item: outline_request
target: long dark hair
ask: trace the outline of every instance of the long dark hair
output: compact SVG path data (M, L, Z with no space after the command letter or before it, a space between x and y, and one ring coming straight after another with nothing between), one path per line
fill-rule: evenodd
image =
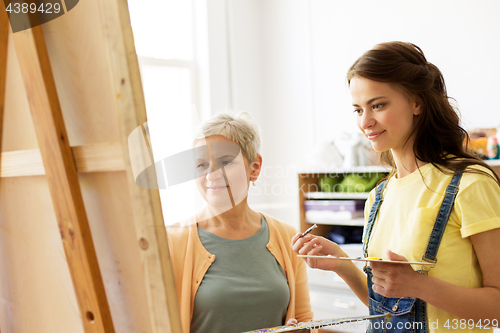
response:
M485 174L493 178L500 185L500 179L490 167L468 150L469 135L460 125L459 111L450 102L451 98L447 95L447 91L442 73L436 66L427 61L421 49L414 44L396 41L378 44L372 49L364 53L350 68L347 74L347 81L349 85L353 77L357 76L376 81L388 83L421 105L421 113L414 117L414 128L406 140L405 145L414 137L413 151L415 156L415 160L431 163L444 173L453 173L472 165L480 165L491 171L492 175L476 168L465 170L468 172ZM390 150L381 153L380 158L381 162L392 167L391 175L396 172L394 161Z

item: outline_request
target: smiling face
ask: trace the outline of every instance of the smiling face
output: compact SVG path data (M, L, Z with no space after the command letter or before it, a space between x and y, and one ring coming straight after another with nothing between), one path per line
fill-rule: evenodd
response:
M394 154L402 154L406 151L412 151L404 148L404 144L414 127L414 116L420 114L421 110L420 106L413 100L394 88L388 83L375 81L356 76L350 80L350 90L354 112L357 113L357 124L359 128L370 141L375 151L382 152L391 149ZM411 147L411 139L407 147Z
M234 142L220 135L214 135L198 141L194 147L201 147L206 145L208 149L197 150L195 158L196 178L196 183L200 194L208 204L220 211L226 211L237 205L247 198L249 182L256 180L260 166L256 172L255 163L251 167L246 157L242 154L239 146Z

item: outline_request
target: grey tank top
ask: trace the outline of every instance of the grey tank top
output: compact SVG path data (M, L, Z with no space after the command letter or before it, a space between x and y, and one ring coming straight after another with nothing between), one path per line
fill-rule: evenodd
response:
M269 327L283 325L290 299L290 292L286 275L274 256L270 253L266 246L269 241L269 230L266 220L262 216L262 225L260 230L254 235L248 238L239 240L224 239L198 227L198 233L201 241L206 250L215 256L215 260L206 273L199 287L194 300L194 309L191 324L191 333L233 333L249 331Z

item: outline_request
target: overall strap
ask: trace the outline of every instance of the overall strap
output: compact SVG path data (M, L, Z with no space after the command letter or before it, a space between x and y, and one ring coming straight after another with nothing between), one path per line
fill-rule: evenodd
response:
M454 204L455 199L458 193L460 181L463 174L463 169L458 169L455 173L446 189L444 198L440 208L433 228L430 237L425 253L422 257L422 261L430 262L435 264L437 260L436 256L449 218ZM434 265L426 268L425 270L424 265L419 272L427 274L430 269L434 267Z
M367 252L368 248L368 243L372 232L373 226L375 221L381 204L383 200L382 193L386 183L387 183L387 180L384 180L377 186L375 200L371 208L363 240L363 253L365 258L369 256Z

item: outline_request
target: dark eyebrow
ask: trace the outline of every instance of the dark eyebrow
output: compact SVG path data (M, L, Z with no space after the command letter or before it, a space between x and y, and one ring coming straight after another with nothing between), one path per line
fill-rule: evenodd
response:
M371 99L366 102L367 106L368 105L379 99L386 98L388 97L382 96L378 96L380 97L376 97ZM360 106L356 104L352 104L354 105L353 106L358 107Z
M231 158L234 159L237 157L233 155L231 155L227 154L229 155L220 156L216 156L217 159Z

